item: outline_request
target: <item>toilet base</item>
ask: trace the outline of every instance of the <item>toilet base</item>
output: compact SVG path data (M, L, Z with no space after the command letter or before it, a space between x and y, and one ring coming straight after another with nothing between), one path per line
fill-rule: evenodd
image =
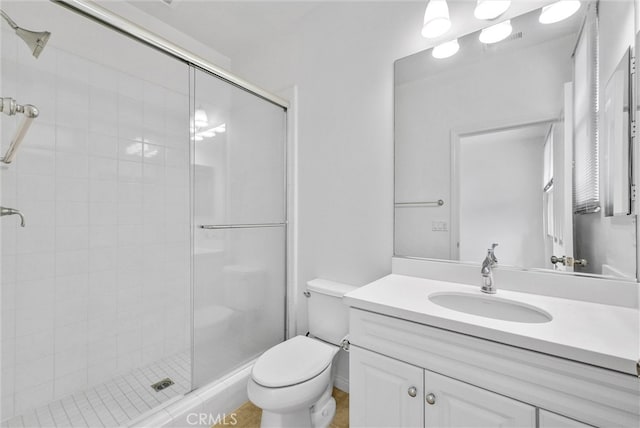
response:
M310 428L313 426L311 420L311 413L309 408L304 408L297 412L280 413L270 412L263 409L262 414L260 428L266 428L296 427L305 428Z
M312 423L313 428L327 428L330 424L334 417L336 412L336 402L334 398L330 396L328 400L321 407L317 407L322 403L319 402L315 407L311 415Z

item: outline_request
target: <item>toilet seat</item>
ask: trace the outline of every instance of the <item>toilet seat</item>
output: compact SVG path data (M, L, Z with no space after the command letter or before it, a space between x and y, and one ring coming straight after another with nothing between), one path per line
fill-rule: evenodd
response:
M252 370L252 379L258 384L270 388L280 388L298 384L308 381L323 372L332 362L334 356L339 348L305 336L296 336L271 348L258 358Z

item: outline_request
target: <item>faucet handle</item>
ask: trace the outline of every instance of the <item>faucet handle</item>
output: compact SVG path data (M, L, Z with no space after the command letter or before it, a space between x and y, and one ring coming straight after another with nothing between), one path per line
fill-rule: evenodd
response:
M494 250L498 245L498 243L494 243L490 246L492 247L488 249L488 256L490 256L493 262L496 263L498 262L497 258L496 258Z

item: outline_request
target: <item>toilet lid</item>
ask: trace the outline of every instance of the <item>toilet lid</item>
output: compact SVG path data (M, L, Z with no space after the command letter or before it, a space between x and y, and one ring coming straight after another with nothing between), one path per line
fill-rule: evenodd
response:
M252 370L252 377L255 382L266 387L281 387L293 385L304 382L318 375L330 365L338 348L304 336L297 336L271 348L258 358Z

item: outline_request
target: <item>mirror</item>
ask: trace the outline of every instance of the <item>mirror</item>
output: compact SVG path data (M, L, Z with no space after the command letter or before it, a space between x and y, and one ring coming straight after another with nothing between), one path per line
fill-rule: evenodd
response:
M395 62L395 255L480 264L492 242L499 243L496 253L501 266L552 270L636 280L636 211L632 202L633 158L630 148L629 115L633 112L629 71L629 53L635 39L634 2L583 2L578 13L561 22L545 25L539 23L540 9L511 19L512 34L503 41L485 45L478 40L479 31L459 38L459 52L450 58L435 59L431 48Z

